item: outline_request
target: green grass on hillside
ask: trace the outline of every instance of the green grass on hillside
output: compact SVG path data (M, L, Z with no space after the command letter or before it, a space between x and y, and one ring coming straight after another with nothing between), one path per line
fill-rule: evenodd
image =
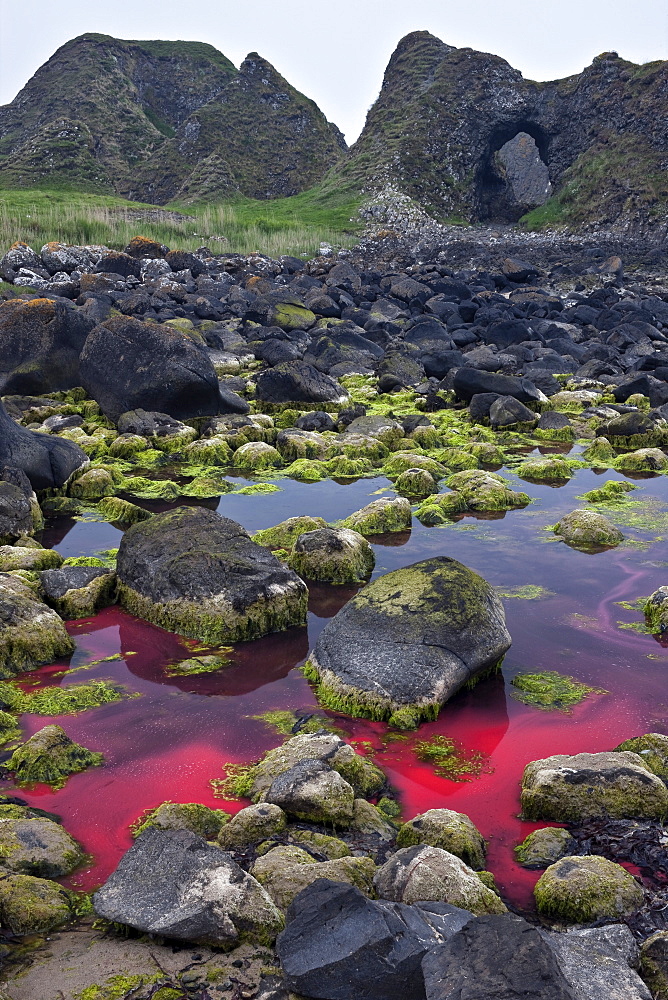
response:
M215 252L259 252L274 256L289 254L306 258L314 256L323 242L338 246L352 246L362 228L356 217L359 201L352 191L334 191L322 186L290 198L265 201L246 199L210 204L156 206L127 201L122 198L55 189L0 189L0 252L19 239L38 249L47 242L58 241L73 244L103 244L115 249L123 248L133 236L140 234L175 248L194 250L205 244ZM180 212L187 218L171 219L165 212Z

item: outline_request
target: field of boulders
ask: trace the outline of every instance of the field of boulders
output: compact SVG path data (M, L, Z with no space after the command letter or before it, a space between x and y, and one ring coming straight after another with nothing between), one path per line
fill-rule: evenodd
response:
M487 268L454 267L442 246L412 264L381 246L316 260L179 252L137 236L122 252L96 247L13 245L0 260L0 726L13 780L52 784L104 761L51 724L21 744L16 723L28 703L16 679L73 651L65 624L116 603L141 619L212 646L248 641L305 623L309 583L366 584L325 626L303 669L323 707L409 731L434 718L454 694L498 669L511 642L500 597L478 573L442 554L371 579L375 561L369 538L478 513L523 509L532 501L499 470L510 470L527 482L562 483L583 467L617 473L549 529L563 543L594 554L625 542L609 511L630 502L634 476L668 471L668 277L655 262L626 277L622 257L579 253L577 264L501 255ZM234 979L139 982L122 993L82 994L81 1000L296 996L329 1000L520 1000L644 1000L668 997L668 923L663 916L667 864L662 825L668 813L668 735L640 734L605 753L559 755L527 763L520 793L524 818L547 823L517 847L517 863L540 871L532 914L511 913L485 866L486 843L467 815L436 807L399 825L396 799L382 770L326 728L324 716L315 729L295 730L259 761L228 775L226 793L251 802L234 816L199 805L165 804L144 817L133 846L89 904L113 935L122 927L159 941L225 949L269 948L275 964L247 992ZM56 882L83 863L81 848L54 817L6 796L0 805L0 920L12 940L61 928L86 910L81 896ZM340 481L383 475L393 491L334 524L300 512L254 535L215 510L220 495L276 489L265 480ZM91 516L119 525L124 533L117 553L67 559L38 541L45 519ZM668 630L668 587L660 587L643 605L648 629L658 635ZM251 484L239 489L230 472L244 473ZM101 687L90 699L121 696Z

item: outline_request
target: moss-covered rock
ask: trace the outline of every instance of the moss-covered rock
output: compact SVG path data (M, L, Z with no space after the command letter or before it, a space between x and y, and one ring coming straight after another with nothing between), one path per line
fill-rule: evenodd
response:
M0 574L15 570L23 570L36 571L59 567L63 561L63 557L56 550L22 545L2 545L0 549Z
M659 447L638 449L619 456L614 463L615 467L625 472L660 472L668 469L668 457Z
M307 459L312 460L321 458L327 447L328 442L323 436L316 432L308 431L297 428L280 430L277 438L276 447L286 463L301 459Z
M668 815L668 790L662 781L648 769L640 755L628 752L609 752L595 754L581 753L573 756L559 755L531 762L525 768L522 783L521 797L522 811L525 818L531 820L549 820L559 822L579 822L595 817L660 819Z
M371 473L373 469L373 464L368 458L352 458L344 456L338 456L327 461L326 468L331 477L340 479L359 478Z
M617 506L624 501L625 494L638 488L637 486L626 481L607 480L603 486L587 492L582 495L581 499L593 504Z
M382 468L383 474L390 478L398 477L410 469L419 469L428 473L437 481L444 477L447 472L445 465L429 456L400 451L393 454L385 463Z
M433 475L426 470L414 467L408 469L397 477L394 484L396 492L401 495L408 497L426 497L438 493L438 487Z
M606 437L598 436L582 453L584 459L594 465L602 465L608 467L612 465L617 454L612 445Z
M101 753L93 752L71 740L59 725L49 725L38 731L24 744L13 752L12 756L2 767L14 774L14 780L17 785L40 783L50 784L56 789L62 787L70 775L84 770L88 767L101 765L104 759Z
M351 459L366 459L374 465L380 465L389 455L389 449L381 441L374 437L358 434L344 434L339 437L337 441L330 445L327 451L327 457L332 458L339 456Z
M317 879L322 878L354 885L368 896L373 893L373 879L377 868L369 857L344 857L319 863L305 850L296 846L285 845L274 848L255 862L250 873L259 881L279 908L285 911L296 895Z
M408 904L425 900L446 902L471 912L478 916L487 913L506 913L506 907L496 893L489 889L472 869L467 866L460 858L444 850L426 845L401 848L379 869L374 879L374 885L380 897Z
M314 830L289 827L287 831L290 841L303 846L313 855L322 855L328 860L333 860L351 855L351 851L348 845L341 839L318 832ZM355 816L352 825L355 830ZM355 800L355 804L362 801L367 800Z
M415 728L421 718L434 719L440 708L458 689L497 667L510 643L501 601L485 580L457 561L438 556L381 576L358 593L325 627L305 668L307 677L315 682L317 696L327 707L354 715L387 720L404 728Z
M283 470L284 474L291 478L312 482L320 481L328 477L328 465L322 462L306 459L297 459Z
M668 782L668 736L657 733L650 733L624 741L613 750L617 752L628 751L638 755L642 760L644 766L655 774L665 782Z
M478 469L478 459L467 449L455 447L449 447L438 449L434 452L434 457L450 471L455 472Z
M648 626L653 633L662 633L668 631L668 587L664 586L657 589L648 599L644 606L644 613Z
M149 449L150 445L148 439L138 434L127 433L118 435L109 445L108 454L113 457L132 460L143 452Z
M290 550L299 536L305 533L329 527L323 518L304 515L289 518L272 527L258 531L253 537L254 542L272 550L281 549Z
M46 601L65 619L76 619L93 616L100 609L114 603L116 598L116 574L103 566L64 566L59 569L42 571L39 577Z
M271 445L258 441L253 441L243 445L235 451L231 463L236 467L253 471L262 471L281 466L284 462L281 454Z
M642 943L640 950L640 974L652 993L653 1000L668 1000L668 931L656 931Z
M571 465L562 458L555 456L547 457L531 457L517 467L516 474L522 478L533 480L554 480L565 481L570 479L573 474Z
M66 875L73 871L83 860L83 852L75 840L58 824L47 818L18 818L0 817L0 861L3 867L18 874L34 875L50 878Z
M228 442L223 436L215 435L209 438L197 440L187 445L183 452L184 460L194 465L213 466L224 466L232 464L232 457L233 451Z
M263 547L254 543L239 524L201 507L178 507L131 527L124 536L119 549L117 569L121 602L128 610L165 628L214 644L246 640L306 622L307 591L303 581Z
M485 865L486 845L484 839L469 817L462 813L443 808L433 808L403 824L397 835L397 846L401 848L419 845L427 845L439 848L457 856L474 870L483 870Z
M63 656L70 655L75 649L74 643L68 635L60 618L54 611L36 599L32 590L17 578L0 573L0 678L7 678Z
M612 919L618 920L635 912L644 904L644 894L642 888L622 866L595 855L565 857L548 867L537 883L534 892L537 908L540 915L546 918L568 924L589 923L597 920Z
M116 489L113 478L107 470L98 468L91 468L73 482L70 486L69 491L71 496L82 500L93 500L108 496L115 495Z
M326 527L300 534L293 546L289 558L289 565L300 576L307 579L339 585L348 585L365 581L371 574L375 564L374 551L361 533L345 528L332 528Z
M358 435L375 438L391 449L395 445L404 438L404 431L401 424L387 415L381 414L368 414L354 419L348 426L342 437L343 440L352 435Z
M75 909L74 902L75 896L62 886L52 881L27 875L11 874L0 879L0 922L14 934L18 935L39 934L52 930L73 918Z
M366 835L371 835L385 842L394 840L397 832L396 828L384 813L374 805L364 799L356 798L353 805L353 818L351 824L351 829Z
M575 548L583 548L610 547L618 545L624 538L622 532L605 516L592 510L576 509L563 517L554 527L554 533L563 539L566 543Z
M224 850L244 850L253 845L283 832L287 824L287 818L285 812L278 806L264 801L247 807L241 810L227 823L220 830L218 834L218 843Z
M365 536L405 530L410 529L412 522L412 515L410 503L403 497L395 498L381 498L369 504L345 518L341 523L341 527L348 528Z
M339 773L320 760L311 759L301 761L285 772L277 776L263 796L264 801L280 806L289 815L304 821L342 827L350 826L353 815L354 789Z
M229 814L221 810L215 810L198 803L176 803L167 800L159 806L143 814L133 826L132 831L134 837L141 835L147 828L152 827L163 830L188 830L206 839L211 840L215 839L223 826L229 821Z
M576 842L567 829L556 827L547 827L535 831L528 835L522 843L514 848L515 859L518 864L527 869L544 869L560 859L572 853L576 846Z

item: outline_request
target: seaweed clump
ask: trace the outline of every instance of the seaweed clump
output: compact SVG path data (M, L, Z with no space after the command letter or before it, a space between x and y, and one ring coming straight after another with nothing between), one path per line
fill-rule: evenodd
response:
M514 688L512 696L523 703L547 711L556 710L568 713L573 706L580 703L591 694L608 694L604 689L592 687L567 675L563 675L556 671L544 671L533 673L520 673L513 678L511 683Z
M417 741L414 747L415 754L419 760L432 764L436 774L454 781L467 781L478 777L483 773L490 773L487 756L480 751L467 751L456 740L437 734L427 740Z
M100 766L104 759L102 754L91 751L71 740L59 725L48 725L34 735L22 746L15 750L11 757L2 767L14 774L15 783L19 785L38 783L50 784L54 789L61 788L71 774L80 772L91 766Z

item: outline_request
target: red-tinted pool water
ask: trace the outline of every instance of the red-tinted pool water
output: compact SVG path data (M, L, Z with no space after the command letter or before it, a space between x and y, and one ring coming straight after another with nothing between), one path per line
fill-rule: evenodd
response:
M536 583L553 594L541 600L506 600L506 612L513 643L501 674L456 697L434 721L402 741L387 740L386 725L337 717L337 723L363 753L372 749L400 796L405 819L432 807L445 806L467 813L489 841L488 862L505 897L518 907L531 906L531 891L538 876L514 865L512 848L539 824L519 821L519 782L526 762L553 754L611 749L624 739L649 731L668 732L667 651L650 636L617 627L640 619L614 602L631 601L668 582L667 549L660 530L622 529L633 543L593 555L574 551L542 529L579 504L575 496L617 474L580 470L571 482L559 488L521 483L537 502L524 510L490 518L465 518L456 524L428 530L415 521L413 531L376 540L376 575L432 555L454 556L501 588ZM73 739L105 754L105 766L72 776L57 793L46 786L16 791L27 802L60 814L69 830L93 857L91 863L71 876L69 883L85 890L102 883L131 843L129 827L142 811L166 800L199 802L236 811L244 804L214 798L208 779L222 776L225 762L250 762L281 740L257 715L273 709L312 710L316 705L311 689L298 670L323 625L356 590L315 585L311 590L309 626L236 647L229 667L216 674L174 678L165 669L197 645L112 608L68 627L78 646L71 660L42 668L28 678L43 684L75 683L108 677L138 696L72 717L49 718L26 715L21 719L26 736L56 720ZM224 495L217 508L254 532L295 514L314 514L333 520L356 510L390 485L382 478L343 485L331 481L307 485L281 479L282 493L256 496ZM590 697L569 714L543 712L514 700L509 680L517 671L555 669L610 692ZM485 756L486 766L479 778L454 783L415 757L414 743L440 733ZM65 555L89 554L118 544L120 532L109 524L56 519L42 537ZM668 500L668 479L646 479L632 498ZM63 677L62 672L115 654L121 657Z

